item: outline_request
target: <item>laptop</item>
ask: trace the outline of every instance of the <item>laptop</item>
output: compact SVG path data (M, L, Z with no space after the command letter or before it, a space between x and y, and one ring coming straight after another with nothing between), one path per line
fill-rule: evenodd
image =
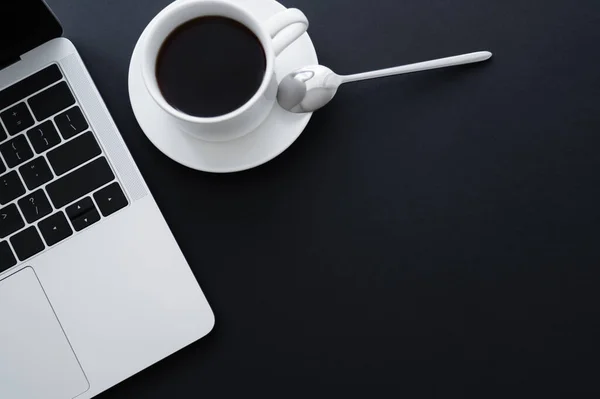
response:
M214 326L214 316L200 288L120 135L73 44L62 36L61 25L42 0L4 0L0 17L0 399L53 399L90 398L206 335Z

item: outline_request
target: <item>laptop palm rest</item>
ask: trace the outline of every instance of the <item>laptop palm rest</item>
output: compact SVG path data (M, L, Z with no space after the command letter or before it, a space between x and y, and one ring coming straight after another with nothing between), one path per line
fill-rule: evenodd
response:
M32 399L36 398L55 399L72 399L89 389L89 384L32 268L26 268L0 281L0 398L9 398Z

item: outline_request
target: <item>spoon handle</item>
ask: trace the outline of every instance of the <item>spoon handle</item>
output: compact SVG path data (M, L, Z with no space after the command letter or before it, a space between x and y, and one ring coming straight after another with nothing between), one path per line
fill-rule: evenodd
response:
M358 81L383 77L403 74L434 69L460 65L479 62L489 59L492 55L492 53L487 51L481 51L472 53L455 56L417 63L396 67L379 70L351 75L340 76L342 80L342 83Z

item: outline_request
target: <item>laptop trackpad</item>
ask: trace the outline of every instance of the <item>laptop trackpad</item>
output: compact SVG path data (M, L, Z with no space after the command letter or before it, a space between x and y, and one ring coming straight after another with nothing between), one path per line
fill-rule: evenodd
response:
M33 270L26 268L0 282L0 398L45 399L71 399L89 389L89 384Z

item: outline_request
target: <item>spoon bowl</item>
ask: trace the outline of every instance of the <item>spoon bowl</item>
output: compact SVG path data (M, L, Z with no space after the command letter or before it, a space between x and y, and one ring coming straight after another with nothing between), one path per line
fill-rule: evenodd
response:
M327 104L334 98L340 85L344 83L377 78L427 70L485 61L493 55L489 51L478 52L397 67L347 76L338 75L328 68L321 65L308 66L297 70L287 75L281 82L278 89L277 98L281 107L291 112L298 113L314 112Z
M282 81L279 86L277 97L279 103L283 108L296 113L301 113L312 112L322 107L331 101L337 92L338 87L341 83L341 79L328 79L331 77L339 77L330 69L321 65L313 65L295 71L287 75Z

